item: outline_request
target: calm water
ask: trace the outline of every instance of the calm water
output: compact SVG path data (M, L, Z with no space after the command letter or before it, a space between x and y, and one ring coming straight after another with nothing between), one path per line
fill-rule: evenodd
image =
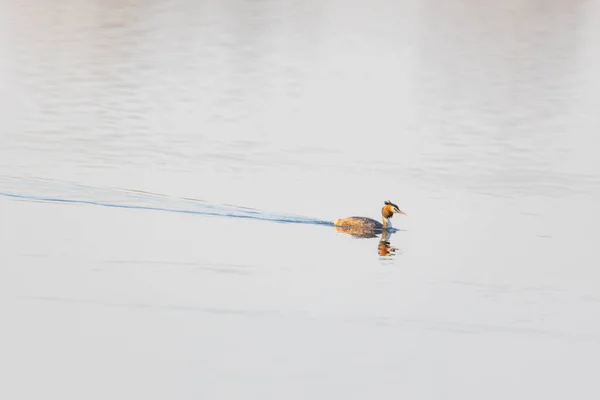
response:
M445 1L139 1L1 1L0 7L0 310L1 398L20 399L374 399L534 399L598 399L597 371L600 358L600 263L596 222L600 221L600 159L598 155L600 84L600 1ZM388 238L390 249L380 246L380 238L360 239L335 231L329 221L354 214L377 218L384 199L397 203L408 215L393 218L398 231Z

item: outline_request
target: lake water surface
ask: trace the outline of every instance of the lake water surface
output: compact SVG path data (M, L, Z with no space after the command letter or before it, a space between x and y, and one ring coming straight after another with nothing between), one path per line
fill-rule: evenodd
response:
M600 158L598 154L600 87L600 1L336 1L254 1L132 0L113 2L32 0L0 2L0 335L0 398L13 399L566 399L597 399L600 352L600 257L596 251L600 213ZM354 215L378 218L383 201L390 199L408 214L393 219L397 231L382 244L379 238L357 238L334 230L331 220Z

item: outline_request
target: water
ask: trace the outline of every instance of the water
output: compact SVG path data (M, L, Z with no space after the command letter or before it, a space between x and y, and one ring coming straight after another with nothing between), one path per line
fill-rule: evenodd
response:
M597 152L600 51L598 47L600 2L426 2L252 1L206 2L157 0L152 2L3 2L0 6L0 251L1 373L0 397L13 399L198 398L254 399L365 398L413 399L598 398L596 375L600 349L600 305L596 223L600 216L600 163ZM384 200L390 199L409 215L394 217L395 231L382 248L381 238L360 239L336 231L329 222L352 215L377 217Z

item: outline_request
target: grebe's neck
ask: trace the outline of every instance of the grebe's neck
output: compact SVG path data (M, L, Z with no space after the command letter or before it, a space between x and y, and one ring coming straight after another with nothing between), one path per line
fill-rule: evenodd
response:
M392 224L391 217L382 216L382 222L383 228L384 230L388 230L393 228Z

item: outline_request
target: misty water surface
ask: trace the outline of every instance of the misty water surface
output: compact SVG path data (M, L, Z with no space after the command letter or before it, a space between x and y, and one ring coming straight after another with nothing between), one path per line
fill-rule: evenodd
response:
M596 225L600 218L600 169L597 142L600 89L600 1L501 2L433 1L130 1L2 2L0 6L0 293L1 398L120 399L332 399L507 399L596 399L600 394L596 380L600 350L600 280ZM395 231L382 251L381 237L359 239L334 230L332 220L353 215L379 218L384 199L394 201L408 215L394 217Z

